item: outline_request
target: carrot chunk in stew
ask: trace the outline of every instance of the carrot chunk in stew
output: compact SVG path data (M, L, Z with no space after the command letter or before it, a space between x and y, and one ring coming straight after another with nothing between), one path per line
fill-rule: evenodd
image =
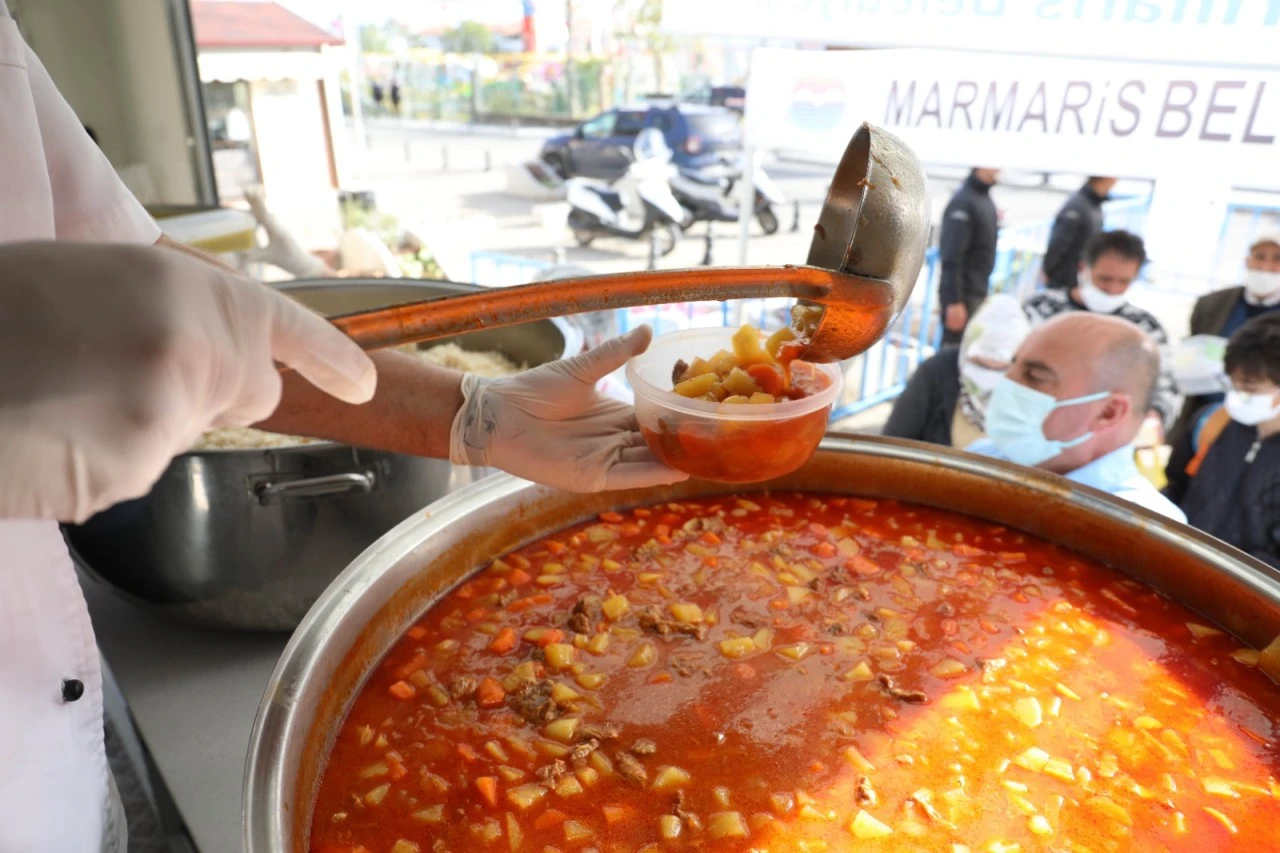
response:
M371 674L335 741L316 799L309 849L331 853L707 851L932 851L981 853L1179 850L1275 851L1280 814L1280 690L1258 671L1259 653L1146 587L1079 555L1014 530L913 505L843 496L763 493L665 503L642 510L609 512L493 561L419 619ZM771 342L755 350L744 334L744 378L767 390Z

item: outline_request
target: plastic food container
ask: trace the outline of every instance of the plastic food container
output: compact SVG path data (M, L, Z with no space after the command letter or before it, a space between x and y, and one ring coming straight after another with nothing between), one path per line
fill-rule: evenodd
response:
M795 372L807 371L810 380L825 387L803 399L762 405L716 403L682 397L671 390L673 368L678 359L690 361L697 356L708 357L721 349L732 350L733 328L686 330L655 338L647 351L629 362L625 371L634 393L638 423L649 447L664 463L700 479L729 483L760 482L792 472L802 466L815 451L826 430L830 409L840 392L842 375L838 365L797 363L792 366Z

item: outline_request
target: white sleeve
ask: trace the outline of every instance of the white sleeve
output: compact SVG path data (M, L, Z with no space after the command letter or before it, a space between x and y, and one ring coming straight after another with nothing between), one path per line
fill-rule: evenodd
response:
M103 153L89 136L83 125L57 89L41 62L28 47L26 53L28 79L35 107L52 190L56 238L62 240L150 244L155 243L161 235L158 225L124 185Z

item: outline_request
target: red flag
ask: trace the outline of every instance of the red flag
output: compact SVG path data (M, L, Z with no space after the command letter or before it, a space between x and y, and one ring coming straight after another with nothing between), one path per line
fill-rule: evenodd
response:
M522 32L524 51L531 54L536 52L536 45L533 22L532 18L527 17L523 19Z

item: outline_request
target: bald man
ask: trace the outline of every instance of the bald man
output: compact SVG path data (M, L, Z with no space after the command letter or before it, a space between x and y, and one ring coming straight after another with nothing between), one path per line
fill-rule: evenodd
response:
M1184 523L1184 513L1163 495L1137 470L1132 443L1155 395L1160 369L1158 346L1139 327L1118 317L1081 312L1060 315L1032 331L1017 351L1012 364L991 395L986 412L986 437L968 446L970 451L1049 471L1120 497Z

